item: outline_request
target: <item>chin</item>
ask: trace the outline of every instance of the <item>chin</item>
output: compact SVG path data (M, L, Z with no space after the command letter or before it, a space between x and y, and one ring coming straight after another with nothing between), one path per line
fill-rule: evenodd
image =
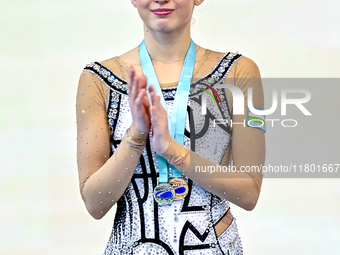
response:
M174 29L172 27L169 23L170 22L163 20L165 21L160 20L153 26L153 30L161 32L168 32Z
M168 23L170 22L165 22L159 21L161 22L157 22L157 24L151 28L155 31L166 33L168 33L181 29L181 27L177 25L171 24Z

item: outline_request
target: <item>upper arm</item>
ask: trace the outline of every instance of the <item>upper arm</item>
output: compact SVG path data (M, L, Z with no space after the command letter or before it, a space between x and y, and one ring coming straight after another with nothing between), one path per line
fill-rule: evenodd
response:
M87 179L99 169L107 160L110 156L110 132L108 126L105 102L107 91L99 78L84 69L80 77L77 94L76 105L77 127L77 158L80 188L81 192Z
M234 85L242 90L244 97L244 113L241 115L232 114L233 125L232 138L232 146L233 164L236 168L245 170L248 167L257 167L258 171L259 172L253 171L249 173L251 177L257 178L256 184L258 185L259 191L262 183L262 169L259 168L265 164L265 132L259 128L253 127L247 125L248 119L248 97L252 96L253 106L264 110L264 100L263 89L259 70L255 62L248 58L243 57L236 62L232 75L234 79ZM248 94L248 88L252 88L252 95Z

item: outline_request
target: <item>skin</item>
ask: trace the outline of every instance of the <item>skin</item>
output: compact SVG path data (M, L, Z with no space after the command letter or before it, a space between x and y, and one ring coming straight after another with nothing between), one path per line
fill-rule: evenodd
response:
M190 24L193 10L195 6L201 4L202 0L198 4L193 0L131 0L132 4L136 7L140 16L144 23L144 40L149 53L152 58L166 62L161 65L157 61L153 61L155 70L160 82L160 78L165 74L172 71L175 67L171 61L175 61L179 59L183 59L189 47L191 38L190 33ZM151 126L153 134L152 145L156 153L162 155L167 149L171 138L169 133L166 110L160 105L160 97L155 94L151 84L149 90L151 97L151 106L147 98L146 90L147 88L145 75L141 74L139 55L137 48L121 56L125 63L136 63L137 73L134 67L130 67L129 74L129 78L132 82L128 86L132 92L130 103L134 125L142 131L148 132ZM195 180L195 182L205 189L238 205L246 210L253 210L258 199L258 195L255 197L244 195L238 199L232 197L234 187L228 186L221 188L221 182L228 183L228 178L216 178L212 179L202 178L198 180L193 173L186 173L187 177ZM250 141L243 141L241 137L251 137L245 133L252 131L251 140L257 139L264 142L264 133L260 130L255 131L251 128L238 127L233 130L233 144L244 144ZM174 12L167 16L157 16L150 11L159 8L165 8L174 9ZM246 173L239 173L233 180L236 182L248 177ZM246 115L237 115L232 117L235 122L242 122ZM242 160L235 159L235 166L240 168ZM177 61L176 65L181 67L183 63ZM247 184L250 188L252 184L247 178ZM151 115L153 120L152 128L150 123ZM180 67L177 74L171 74L179 77ZM260 186L261 188L262 180L259 175ZM170 68L164 68L167 64Z
M167 75L174 77L179 77L184 62L173 63L178 59L184 58L191 42L190 29L192 14L195 5L200 5L203 1L197 2L185 0L168 0L164 1L146 0L133 0L132 3L138 10L140 16L144 23L144 31L145 43L151 58L161 60L159 62L153 61L155 71L160 82L164 81L159 78L164 77L167 79ZM135 63L129 66L128 77L129 101L134 125L141 131L148 132L151 128L153 133L152 146L156 153L162 155L167 149L171 140L168 125L167 113L160 102L160 96L157 96L152 85L148 87L151 99L151 106L146 92L147 86L147 79L142 73L142 68L140 64L138 47L120 57L127 63ZM230 221L227 220L233 216L227 215L215 228L218 237L228 226ZM154 14L149 10L164 8L174 9L173 13L165 17L160 17ZM201 57L198 52L196 58ZM151 116L153 120L153 124L151 126ZM165 74L160 70L166 70ZM201 55L205 52L203 48Z
M198 2L193 0L132 0L131 2L137 9L140 16L144 23L144 40L150 56L153 60L153 65L160 83L164 83L178 81L184 61L177 61L184 58L189 47L191 40L190 30L192 14L195 6L200 5L204 0ZM143 75L139 57L138 46L132 50L119 57L126 63L130 63L127 80L128 80L129 102L132 115L133 123L139 130L147 132L151 129L153 134L152 147L156 153L162 155L168 148L171 138L168 127L167 113L160 102L160 96L157 96L152 85L147 88L147 78ZM258 197L252 198L246 195L237 200L231 197L228 197L224 194L233 194L233 187L228 185L222 187L220 182L229 183L229 179L210 179L203 178L199 179L191 173L187 173L187 177L196 181L201 186L207 190L224 198L238 205L246 210L253 210L256 204ZM228 219L232 219L232 215L227 215L215 228L218 237L229 225ZM159 8L165 8L175 10L170 15L164 16L155 15L151 10ZM233 137L236 142L248 129L237 128L233 132ZM204 54L206 49L199 47L201 49L196 54L196 59L200 59ZM255 135L259 139L264 140L264 133L258 129ZM242 122L244 116L235 116L234 120L237 122ZM240 174L238 179L233 179L240 182L247 174ZM146 89L148 89L151 97L151 105L147 94ZM260 187L263 180L260 178ZM248 181L248 186L253 185ZM153 121L151 126L151 117Z
M137 4L137 10L144 23L144 37L146 46L153 61L153 65L160 83L178 82L184 61L179 61L185 57L191 41L190 30L192 13L195 6L201 4L202 0L198 4L192 0L133 0L131 4ZM147 132L151 129L153 133L152 146L155 152L162 155L167 149L171 138L168 129L167 115L166 111L160 103L160 97L155 94L152 86L148 87L151 97L151 105L146 93L147 85L146 77L142 73L142 69L139 56L138 47L118 57L130 66L128 73L124 78L128 83L129 102L132 115L133 124L141 131ZM254 191L254 184L246 173L238 172L231 177L219 178L197 178L193 172L186 171L185 175L206 190L237 205L246 210L252 210L257 203L259 192ZM95 174L90 175L81 188L82 195L87 209L95 219L101 219L120 198L128 184L135 169L130 168L127 172L116 171L110 173L108 178L111 183L120 180L120 184L114 190L114 199L108 196L103 197L109 201L93 204L91 199L101 192L105 193L112 191L111 187L99 185ZM242 149L248 150L246 144L252 140L257 142L252 143L251 150L256 152L263 149L264 137L263 131L247 127L238 126L233 129L232 144L233 163L238 169L242 164L246 156L234 156ZM113 159L107 160L107 151L103 154L91 154L97 161L96 175L106 174L108 168L113 164ZM229 225L233 217L230 213L224 217L215 228L218 237ZM159 8L169 8L175 11L167 16L158 16L150 11ZM206 49L197 46L195 69L206 52ZM233 115L233 121L242 122L246 117L246 112L242 115ZM243 66L252 65L247 59L243 58ZM262 177L258 173L259 187L261 187ZM265 150L256 157L262 157L264 162ZM190 156L185 163L190 165ZM208 160L206 166L212 163ZM253 192L246 193L245 190L249 190ZM151 126L151 115L153 122Z
M151 57L166 62L170 65L176 60L184 58L191 42L190 29L192 15L195 5L200 5L204 0L199 1L177 0L131 0L132 4L136 7L140 16L144 23L144 38L146 46ZM157 96L151 84L149 87L149 91L151 98L151 106L146 93L147 85L147 81L144 74L137 75L135 68L130 65L128 76L129 101L134 125L142 131L148 132L151 128L153 133L152 145L156 154L162 154L166 151L171 139L168 127L168 123L166 110L160 105L160 96ZM175 10L170 15L164 16L155 15L151 10L159 9L164 8ZM151 126L151 115L153 119L153 125ZM183 62L176 64L182 66ZM158 73L155 65L156 73Z

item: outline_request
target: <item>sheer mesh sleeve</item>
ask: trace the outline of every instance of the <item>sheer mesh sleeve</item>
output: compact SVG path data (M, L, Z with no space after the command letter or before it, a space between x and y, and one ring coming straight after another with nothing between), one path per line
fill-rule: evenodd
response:
M148 134L139 130L133 125L127 129L125 136L112 156L110 158L110 131L108 126L105 101L107 97L108 92L106 87L96 75L84 70L81 75L79 82L76 107L77 123L77 157L80 191L86 207L89 212L94 218L98 219L102 218L105 214L123 194L129 183L138 163L141 153L144 148Z
M196 153L178 143L176 140L172 139L166 151L163 155L169 163L173 165L189 178L211 192L247 210L252 210L255 206L259 197L262 181L262 174L261 167L264 163L265 159L265 144L264 131L257 128L239 124L233 126L231 149L227 150L219 166L228 165L230 156L232 156L233 164L237 170L236 172L228 172L220 178L198 178L194 168L197 166L216 166L218 165L200 156ZM250 59L243 57L235 63L227 77L228 78L234 79L234 85L238 87L244 92L245 98L244 103L245 107L245 111L243 115L232 115L233 122L237 122L241 123L247 120L247 111L248 107L247 100L248 95L247 90L249 87L253 88L253 106L263 109L264 102L263 95L263 90L259 71L255 63ZM257 166L258 172L254 171L250 173L243 172L246 166ZM227 92L229 100L231 98L231 93ZM232 107L232 99L230 104Z

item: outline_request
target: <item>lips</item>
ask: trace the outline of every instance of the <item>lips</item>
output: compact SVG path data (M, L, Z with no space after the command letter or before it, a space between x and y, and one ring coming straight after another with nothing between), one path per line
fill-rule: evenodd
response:
M164 8L160 9L156 9L151 11L156 15L160 15L160 16L172 14L171 13L175 10L171 9L167 9Z

